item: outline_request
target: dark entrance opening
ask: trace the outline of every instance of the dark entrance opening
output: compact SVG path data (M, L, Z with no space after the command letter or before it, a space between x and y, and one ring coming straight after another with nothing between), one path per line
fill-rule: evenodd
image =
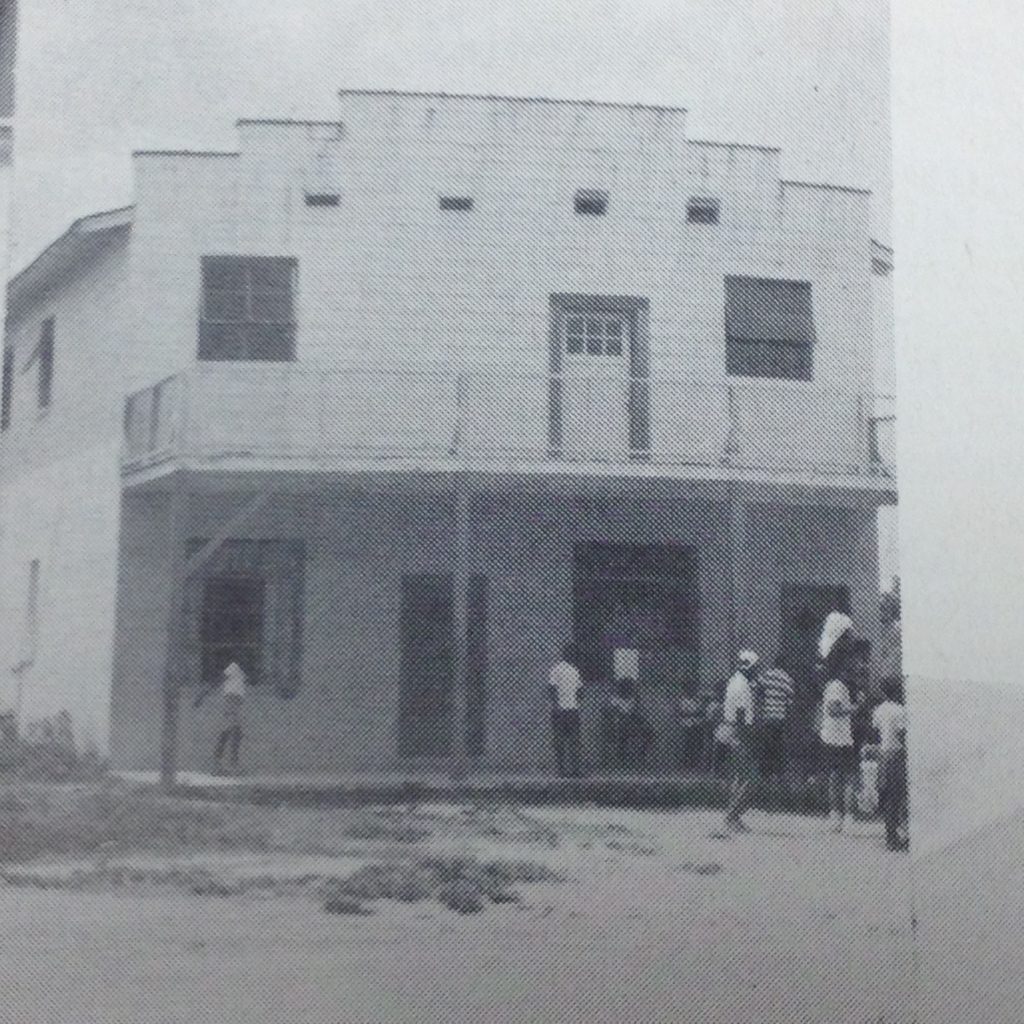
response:
M696 555L691 548L669 544L582 543L574 550L574 634L582 674L586 680L613 681L616 675L615 650L636 651L637 678L642 692L656 690L675 694L696 689L698 682L699 598Z
M398 748L400 756L434 758L446 757L452 753L455 673L454 620L454 583L449 574L411 574L403 577L400 616L400 684L398 734ZM485 747L486 701L488 580L475 574L469 578L468 595L465 734L467 752L472 756L482 756Z
M818 654L817 648L825 618L832 611L850 612L850 591L847 585L791 584L782 585L780 603L781 636L778 649L795 684L796 690L793 711L790 717L791 747L795 755L810 763L815 759L818 743L814 730L816 705L820 697L815 671Z

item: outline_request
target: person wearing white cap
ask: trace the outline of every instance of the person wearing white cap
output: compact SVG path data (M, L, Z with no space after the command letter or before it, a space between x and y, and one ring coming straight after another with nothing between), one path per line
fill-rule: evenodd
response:
M759 668L759 656L751 650L742 650L737 657L737 667L726 687L720 738L730 749L731 771L730 793L725 813L723 828L716 836L726 836L731 833L747 831L741 817L748 807L750 792L756 772L753 736L754 714L754 697L752 684Z

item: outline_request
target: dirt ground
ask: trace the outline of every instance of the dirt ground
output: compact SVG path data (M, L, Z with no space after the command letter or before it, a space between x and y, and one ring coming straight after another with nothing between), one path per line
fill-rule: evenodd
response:
M977 1021L986 1024L1020 1024L1024 1017L1024 814L1019 811L1009 819L993 823L952 845L916 860L913 866L914 897L918 921L918 954L920 966L921 1020L933 1024L958 1024Z
M820 819L750 812L751 833L724 842L708 837L719 817L707 811L637 811L578 807L486 810L433 806L398 813L393 809L327 812L298 817L289 811L263 812L277 841L263 842L253 817L230 825L234 842L130 851L108 842L84 858L66 850L5 867L7 882L0 886L0 1020L24 1022L170 1022L355 1024L552 1022L598 1024L626 1021L786 1024L901 1024L915 1019L907 857L885 852L876 823L859 823L843 836L830 835ZM226 887L220 896L165 884L111 885L85 880L98 863L136 869L140 880L155 868L197 871L226 880L342 876L369 862L408 857L411 851L455 852L464 857L525 859L557 871L564 881L520 884L517 903L488 904L479 914L461 915L430 900L410 904L377 899L366 916L326 914L315 897L294 891Z

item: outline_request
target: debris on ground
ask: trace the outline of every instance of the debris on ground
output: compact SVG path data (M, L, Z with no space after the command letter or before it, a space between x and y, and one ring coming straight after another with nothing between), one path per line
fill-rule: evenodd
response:
M404 902L417 902L432 899L459 913L476 913L488 903L509 903L518 901L515 884L564 881L563 876L544 865L528 861L491 860L483 862L471 856L423 856L406 861L367 864L348 877L330 880L324 887L322 894L324 908L342 896L359 903L383 899Z

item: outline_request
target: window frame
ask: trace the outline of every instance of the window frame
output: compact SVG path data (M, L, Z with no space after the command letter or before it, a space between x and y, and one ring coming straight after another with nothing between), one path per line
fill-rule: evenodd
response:
M209 254L201 256L197 357L200 362L265 362L282 363L296 361L298 278L298 261L297 257L238 254ZM257 287L253 281L254 273L261 267L282 267L285 271L286 287L280 285ZM210 316L211 296L220 292L220 302L231 296L240 303L240 316ZM259 355L259 334L262 329L269 337L275 328L280 333L284 343L274 356ZM258 302L274 298L280 300L284 296L288 310L288 316L275 318L258 314ZM240 273L241 287L229 288L212 286L209 280L218 272ZM226 333L233 328L236 333L235 341L239 354L230 354L235 348L214 340L221 329ZM219 343L221 354L215 354Z
M814 298L813 285L811 281L741 275L726 275L725 280L725 359L727 376L750 380L773 380L808 383L814 380L814 352L816 345L816 333L814 325ZM806 339L764 336L755 338L737 336L730 331L730 282L772 286L796 290L805 296L807 320ZM786 357L770 368L770 372L763 372L752 365L751 354L756 347L763 349L762 355L772 353L774 357L784 353ZM800 333L800 327L795 326L792 333Z
M251 678L287 701L302 689L304 646L305 593L307 569L305 541L292 538L246 538L232 537L224 541L201 570L190 576L185 588L185 632L187 639L183 652L182 677L197 686L203 682L204 668L203 630L206 581L212 578L257 578L263 581L263 608L259 668ZM206 548L209 537L191 537L184 546L187 558Z

